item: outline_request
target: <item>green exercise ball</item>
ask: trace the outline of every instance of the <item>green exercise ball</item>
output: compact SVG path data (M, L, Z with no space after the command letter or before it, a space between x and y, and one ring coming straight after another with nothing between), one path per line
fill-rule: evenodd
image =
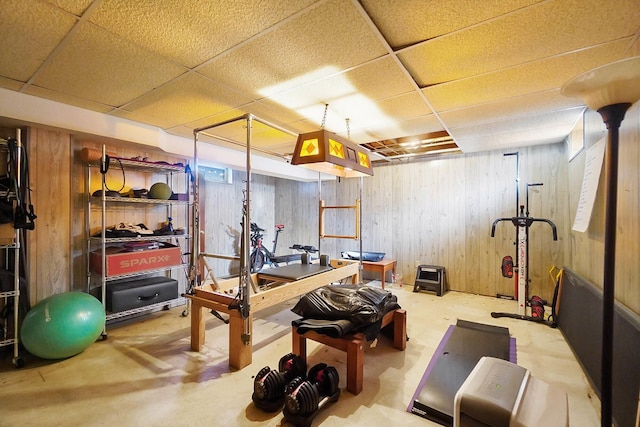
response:
M28 311L21 326L20 335L21 342L30 353L44 359L61 359L70 357L80 353L96 341L103 331L106 318L104 309L101 302L92 295L82 292L66 292L49 297L41 301Z
M171 197L172 191L170 187L165 183L158 182L152 185L148 193L148 198L154 199L158 199L167 200Z

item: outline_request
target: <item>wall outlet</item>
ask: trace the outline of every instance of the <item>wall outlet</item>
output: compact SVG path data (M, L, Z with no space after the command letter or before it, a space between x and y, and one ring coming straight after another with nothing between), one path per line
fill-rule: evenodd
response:
M419 267L420 263L419 260L415 260L415 266L416 268Z

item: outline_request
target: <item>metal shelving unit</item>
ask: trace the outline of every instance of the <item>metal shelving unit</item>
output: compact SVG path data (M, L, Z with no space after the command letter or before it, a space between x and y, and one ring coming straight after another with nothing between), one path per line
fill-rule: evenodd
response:
M102 183L100 196L93 196L91 192L92 175L101 174L100 164L106 160L105 146L102 146L102 160L87 163L86 180L87 201L86 220L87 250L87 292L94 293L98 287L103 305L107 311L107 288L110 282L163 273L172 275L173 270L185 270L185 280L188 281L188 274L190 251L192 212L193 203L191 195L188 200L163 200L155 199L107 196L105 180L101 178ZM184 234L158 235L141 235L134 237L106 237L107 225L106 219L108 211L125 206L145 210L149 208L166 207L166 218L173 217L173 209L184 209ZM181 263L161 268L143 270L139 272L106 276L106 247L132 242L172 242L181 249ZM117 163L124 171L165 176L167 184L173 188L174 180L178 174L184 176L186 195L190 194L189 179L185 166L160 163L152 163L121 158L117 158ZM106 313L106 324L101 338L106 339L106 326L111 321L118 320L138 314L180 305L187 305L187 300L180 295L177 299L168 300L122 311ZM101 250L102 273L96 273L92 270L89 260L89 254L96 249ZM99 210L101 217L101 224L99 235L91 234L91 216L93 210ZM188 315L188 309L184 309L183 316ZM113 158L110 167L114 167Z
M24 360L20 357L19 348L19 331L20 281L20 230L15 228L12 242L8 244L0 244L0 249L5 250L5 261L9 261L9 257L13 256L13 289L9 291L0 291L0 296L5 306L12 303L13 307L13 331L9 331L6 323L0 331L0 347L13 346L13 355L12 362L18 368L24 367ZM22 147L21 138L21 132L18 128L16 131L16 142L18 159L20 159ZM0 191L0 197L6 198L12 201L16 201L16 194L8 190ZM0 140L0 150L8 151L8 140ZM20 168L18 165L15 175L16 182L20 182ZM7 317L6 321L8 323L9 319Z

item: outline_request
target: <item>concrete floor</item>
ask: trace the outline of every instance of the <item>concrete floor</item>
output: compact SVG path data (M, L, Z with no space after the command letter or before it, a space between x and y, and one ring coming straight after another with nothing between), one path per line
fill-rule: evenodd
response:
M23 353L26 366L16 370L11 361L12 352L5 348L0 354L0 426L271 426L288 426L280 412L266 414L255 408L251 400L254 375L265 365L276 369L280 357L291 351L290 322L297 316L290 311L296 301L289 301L255 315L253 335L253 364L239 371L231 371L228 366L228 326L212 316L207 321L205 349L200 353L190 352L190 319L180 315L183 307L148 315L136 321L108 328L108 340L96 342L79 355L61 361L45 361ZM413 293L411 286L391 289L408 315L407 330L410 339L404 352L393 349L389 339L382 336L376 346L365 352L364 391L356 396L344 391L346 375L345 353L308 341L309 366L321 362L335 366L339 373L342 392L338 401L322 409L312 424L327 426L435 426L439 425L406 411L427 366L448 327L459 319L507 327L516 339L518 364L530 370L534 377L562 388L568 393L571 426L589 427L599 425L599 401L559 330L542 325L508 318L492 319L491 311L514 312L516 302L449 291L441 298L426 292Z

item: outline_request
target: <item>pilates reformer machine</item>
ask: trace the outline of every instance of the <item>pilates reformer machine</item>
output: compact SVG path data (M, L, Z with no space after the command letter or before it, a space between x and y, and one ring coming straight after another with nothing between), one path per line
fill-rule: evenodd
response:
M185 295L191 306L191 350L201 351L205 338L205 309L210 310L220 318L220 312L229 315L229 366L238 370L252 363L252 317L254 313L331 283L347 280L354 284L359 282L361 263L348 260L331 260L326 256L320 256L319 262L311 262L311 257L302 256L302 263L269 269L258 273L251 273L249 257L250 239L251 149L251 136L252 122L255 121L285 133L294 134L273 124L261 120L250 114L245 115L210 126L194 130L194 155L195 159L193 183L194 193L194 235L189 280L189 290ZM240 257L213 256L240 260L240 273L238 277L222 280L213 279L213 284L201 284L200 266L203 259L210 254L200 252L200 233L198 173L198 150L199 138L201 134L220 139L239 146L243 144L207 132L217 127L239 121L246 121L246 187L244 192ZM257 283L267 283L266 290L260 289ZM263 150L258 150L274 156L280 155Z

